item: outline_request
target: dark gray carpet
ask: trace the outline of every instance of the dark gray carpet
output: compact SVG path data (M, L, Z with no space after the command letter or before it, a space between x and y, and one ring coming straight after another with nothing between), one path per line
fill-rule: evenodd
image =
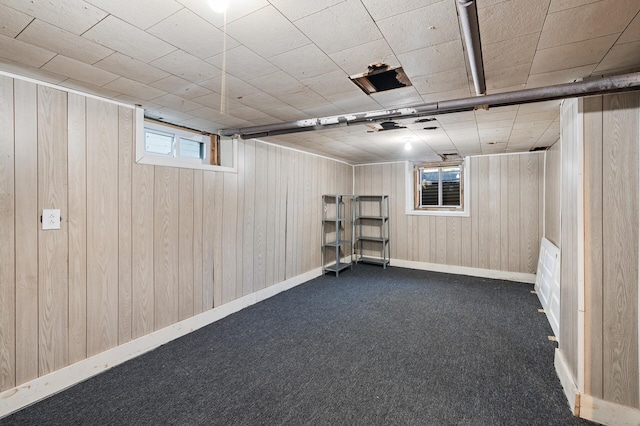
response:
M395 268L384 270L376 266L360 265L338 277L324 276L269 299L88 380L68 390L1 420L0 424L41 425L93 424L128 425L283 425L571 425L592 424L572 417L553 367L554 344L546 338L552 333L535 295L530 293L533 285Z

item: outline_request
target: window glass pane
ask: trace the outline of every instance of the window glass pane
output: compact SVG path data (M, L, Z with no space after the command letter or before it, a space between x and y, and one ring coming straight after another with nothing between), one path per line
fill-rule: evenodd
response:
M201 142L189 139L180 138L180 156L186 158L200 159L203 158L203 145Z
M145 132L145 151L152 153L166 155L171 155L172 151L173 141L174 140L173 135L163 134L158 132L154 132L147 130Z
M429 168L427 169L421 169L421 205L428 206L437 206L439 201L438 200L439 168Z
M442 167L442 205L447 206L460 206L460 169L459 165L454 167Z

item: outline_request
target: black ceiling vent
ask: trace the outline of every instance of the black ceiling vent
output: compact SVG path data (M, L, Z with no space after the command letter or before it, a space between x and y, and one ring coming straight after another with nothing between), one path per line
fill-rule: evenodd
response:
M368 95L379 92L410 86L412 85L407 76L401 67L390 68L387 64L376 63L368 66L368 70L362 74L349 77L356 85Z
M528 150L531 152L541 151L545 151L548 150L549 147L535 147Z
M427 130L435 130L439 128L435 126L427 126L429 127L425 127L422 129Z
M434 121L437 119L435 118L428 117L424 118L420 118L415 120L414 123L422 123Z
M378 123L368 124L366 125L373 129L373 130L368 131L369 133L383 131L399 129L404 129L407 127L403 125L393 121L385 121Z

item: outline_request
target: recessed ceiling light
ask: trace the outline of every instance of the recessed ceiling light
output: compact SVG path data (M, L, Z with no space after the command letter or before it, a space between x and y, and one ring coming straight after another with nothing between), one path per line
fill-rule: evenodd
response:
M404 148L406 151L410 151L412 148L411 142L406 142L404 146Z
M229 3L228 0L209 0L208 4L213 11L217 13L224 13L227 11Z

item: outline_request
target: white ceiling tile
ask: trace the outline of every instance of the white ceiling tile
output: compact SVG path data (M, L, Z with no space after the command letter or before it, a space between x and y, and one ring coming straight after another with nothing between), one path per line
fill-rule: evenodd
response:
M469 88L462 88L456 90L436 93L424 94L422 96L424 102L427 103L456 99L467 98L471 96L471 92Z
M302 91L286 95L280 96L279 95L279 99L289 105L298 109L301 109L313 107L316 105L326 103L328 99L326 99L316 93L310 89L305 87Z
M165 92L149 86L123 77L113 81L108 84L104 85L105 88L117 91L125 95L127 95L144 100L150 100L156 98L165 94Z
M375 93L370 96L384 108L391 108L404 107L412 105L422 104L424 101L413 85L401 88Z
M0 34L11 38L15 38L33 19L33 17L14 9L1 4L0 5Z
M341 93L347 93L361 90L348 78L343 71L334 71L329 73L314 77L302 80L303 84L322 96L329 96Z
M90 3L131 24L142 29L146 29L175 13L183 7L174 0L165 0L161 1L153 0L137 0L133 1L127 0L86 0Z
M362 92L358 93L353 91L353 93L332 95L325 98L335 105L343 111L349 113L359 112L382 109L382 107L376 100Z
M211 79L220 75L221 71L214 66L200 59L181 50L177 50L153 61L150 64L162 70L174 75L192 82L197 83Z
M258 91L244 96L240 99L236 99L240 103L249 106L262 111L268 114L268 109L287 105L286 103L262 91Z
M169 76L169 74L157 68L117 52L94 64L97 67L114 73L124 77L146 84L165 78Z
M339 70L338 66L323 52L315 44L309 44L287 52L271 57L270 61L291 76L300 80L334 71Z
M227 50L226 55L223 52L205 60L220 69L226 68L226 72L240 79L248 79L255 78L258 71L262 75L272 73L278 71L278 67L249 49L245 46L240 46Z
M202 96L191 99L192 101L204 106L212 108L218 111L222 110L221 106L223 99L221 95L215 92L207 95ZM238 103L228 99L229 98L224 98L225 108L234 108Z
M377 21L393 16L415 10L431 4L440 2L443 0L398 0L391 2L387 0L361 0L373 18Z
M498 70L525 64L530 65L533 60L535 54L539 36L537 33L527 35L513 38L503 41L491 44L483 44L482 49L482 57L485 70Z
M580 78L587 77L591 75L596 66L596 64L589 65L563 70L537 74L530 74L530 75L527 81L527 88L541 87L558 84L573 82Z
M620 35L640 9L640 2L636 0L606 0L547 15L538 48L542 49L614 34Z
M465 69L464 55L462 49L462 42L457 40L398 55L398 58L408 75L427 75L455 69Z
M186 99L192 99L198 97L207 95L211 93L211 91L199 85L190 82L181 78L171 75L167 77L148 84L151 86L169 93L172 93L180 96Z
M68 79L61 83L60 84L61 86L87 93L111 99L114 99L121 95L119 92L107 89L103 87L93 85L88 83L75 80L71 79Z
M617 43L627 43L632 41L636 41L640 40L640 12L628 26L622 34Z
M575 68L580 66L599 63L613 45L617 38L617 35L613 35L550 48L537 51L531 69L531 74L537 74L565 69ZM562 60L557 59L562 57Z
M22 64L0 57L0 70L7 72L42 81L57 84L67 79L67 77L62 75L50 72L37 68ZM2 51L2 44L0 40L0 51Z
M330 54L329 57L341 68L349 75L361 74L367 70L368 65L375 63L384 63L393 66L399 66L400 64L387 42L383 39L378 39L371 42Z
M198 109L203 106L199 104L172 94L167 94L159 97L153 98L153 102L170 109L181 112L186 113L193 110Z
M495 93L495 89L500 89L509 88L518 85L522 85L526 84L530 68L530 64L526 64L513 67L497 69L498 70L487 70L485 73L486 86L488 92Z
M457 19L456 2L443 1L435 4L378 21L377 24L389 44L395 53L399 54L460 39L460 32Z
M175 47L136 27L110 15L85 33L82 35L86 38L144 62L150 62L175 50Z
M229 35L260 55L266 58L291 50L309 43L309 39L297 28L273 7L269 6L258 10L227 25L227 32Z
M479 122L477 124L477 129L480 130L488 130L498 128L505 128L513 126L514 122L514 118L509 120L508 119L506 120Z
M45 64L55 56L55 53L6 36L0 35L0 57L20 63L38 68Z
M79 35L83 33L107 16L107 13L84 1L80 0L59 0L55 1L47 0L2 0L3 4L12 8L66 30Z
M467 89L469 83L466 69L455 69L452 70L426 75L419 76L410 78L413 85L421 95L426 95L434 93L445 92L460 89Z
M553 13L586 5L592 3L599 2L603 0L553 0L550 4L548 13Z
M524 35L540 32L544 23L550 0L514 0L487 7L478 9L479 28L481 36L482 43L490 44L510 39Z
M226 20L228 24L257 10L269 5L268 0L243 0L241 1L230 1L226 14ZM208 1L200 0L177 0L182 4L201 17L221 29L224 25L225 14L215 12L208 6Z
M275 108L271 108L267 111L268 115L284 121L292 121L310 118L308 114L302 111L292 107L288 105Z
M270 3L274 6L286 17L291 21L297 20L315 13L328 8L346 0L315 0L312 2L303 2L299 0L270 0Z
M161 108L160 110L156 111L159 115L159 119L168 123L176 124L187 120L194 119L192 115L178 111L173 110L169 108ZM201 130L200 128L196 130ZM146 116L146 110L145 113Z
M212 24L206 21L187 9L183 9L148 29L147 32L201 59L206 59L223 52L226 43L226 48L229 49L238 46L238 43L230 37L226 37L226 41L224 33Z
M254 86L229 74L224 75L224 93L227 98L239 100L248 95L259 92L261 91ZM221 74L220 76L201 82L200 85L214 92L222 93L223 87L223 77Z
M243 119L245 120L254 122L256 120L266 120L269 122L273 122L277 121L277 119L258 110L247 106L241 105L229 110L229 114Z
M551 110L529 111L519 111L515 120L515 123L528 123L545 122L548 128L548 125L559 117L559 109L557 110Z
M345 113L342 110L336 106L328 102L326 104L304 109L303 111L310 117L316 118L317 117L325 117L330 116L341 115Z
M334 53L382 38L382 35L360 0L347 0L331 7L296 21L296 26L323 51L328 54Z
M113 50L75 34L61 29L38 19L34 19L31 23L18 37L19 40L23 41L86 63L92 64L112 54Z
M640 52L640 41L633 42L622 44L615 44L603 59L600 64L596 67L595 72L617 69L631 69L640 67L640 55L637 53Z
M59 54L41 68L55 73L69 76L70 78L97 86L102 86L118 78L117 75L73 59L60 55Z
M267 93L276 97L283 95L290 95L288 94L299 92L305 89L305 85L288 74L283 71L280 71L258 77L248 81L251 85Z

